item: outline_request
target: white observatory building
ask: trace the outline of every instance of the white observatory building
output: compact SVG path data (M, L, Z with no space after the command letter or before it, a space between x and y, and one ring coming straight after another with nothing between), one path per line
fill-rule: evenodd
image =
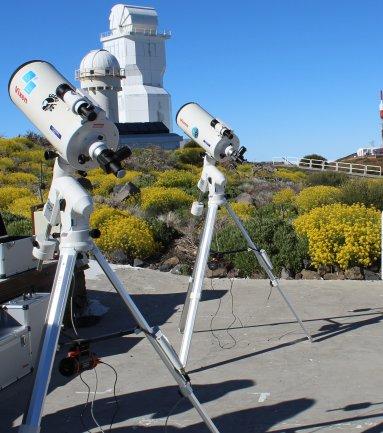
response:
M119 63L115 56L103 49L91 50L83 59L80 65L80 69L76 71L76 79L80 81L81 89L93 99L106 113L108 118L115 123L119 122L118 93L121 89L121 80L124 76L124 70L120 68Z
M106 111L108 117L115 122L120 134L120 144L135 147L146 147L154 145L167 149L179 148L183 138L179 135L172 132L171 96L163 87L163 78L166 66L165 41L170 38L170 32L158 32L158 17L155 8L118 4L112 7L109 19L110 25L110 31L102 34L100 39L103 45L103 49L90 51L83 59L80 65L80 69L76 71L76 79L80 81L81 89Z
M109 19L110 25L110 31L101 35L102 46L117 58L121 66L126 72L126 77L122 81L122 91L119 95L119 110L120 122L163 122L171 132L172 128L171 103L170 95L163 87L163 78L166 66L165 41L171 37L169 32L159 33L157 29L158 23L158 16L154 8L118 4L112 7Z

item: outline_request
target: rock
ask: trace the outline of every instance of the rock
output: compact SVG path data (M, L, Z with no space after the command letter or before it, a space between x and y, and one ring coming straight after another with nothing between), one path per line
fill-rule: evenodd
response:
M113 263L124 264L128 263L128 258L124 251L120 249L117 249L108 255L109 260Z
M326 273L323 275L323 279L326 280L343 280L345 279L345 275L344 272L334 272L332 273Z
M170 258L169 258L165 260L162 264L164 265L168 265L172 267L173 267L179 264L180 262L179 258L175 256Z
M328 274L332 273L332 269L331 266L327 265L320 265L318 268L318 272L320 276L325 276L323 275Z
M164 272L169 272L172 268L172 266L171 265L162 263L158 268L159 271Z
M118 188L118 190L116 186L113 190L114 193L116 189L115 197L114 195L114 200L118 202L123 202L123 201L140 192L140 189L132 183L128 182Z
M374 263L374 264L369 267L369 270L373 272L378 273L380 272L380 262L378 261Z
M364 278L361 267L355 266L345 271L345 277L346 279L355 280L363 280Z
M172 274L179 275L186 275L187 273L187 266L186 266L182 264L177 264L176 267L175 265L171 271Z
M251 277L253 279L263 279L265 278L262 274L255 272L254 272Z
M237 196L236 201L239 203L245 203L252 204L253 202L252 196L248 193L244 192Z
M295 280L299 280L302 279L302 273L298 272L300 273L296 273L295 278Z
M286 268L282 267L280 279L288 279L288 280L292 279L292 277L290 273Z
M315 271L305 269L301 272L303 280L304 279L319 280L321 279L321 276Z
M209 278L222 278L227 276L227 271L225 267L218 267L214 269L212 269L208 268L206 272L206 277Z
M146 265L145 262L138 258L135 258L133 262L133 266L136 267L144 267Z
M381 279L380 274L367 269L365 269L364 272L364 276L365 280L379 280Z

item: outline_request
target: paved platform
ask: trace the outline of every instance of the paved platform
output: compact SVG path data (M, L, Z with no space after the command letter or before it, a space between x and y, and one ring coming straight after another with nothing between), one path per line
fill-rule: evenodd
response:
M271 432L276 433L383 432L383 284L379 281L283 281L283 287L314 337L314 343L307 342L278 293L273 291L268 301L269 287L267 280L235 280L232 287L229 279L208 281L200 307L188 367L195 391L222 433L236 432L247 433ZM124 337L94 345L94 350L118 371L117 393L119 408L111 432L166 432L164 426L167 415L179 398L172 378L163 366L147 341L141 335ZM177 329L188 278L155 271L117 266L116 271L134 296L135 300L152 324L159 324L178 351L181 339ZM86 428L81 425L81 415L87 394L87 388L78 377L68 380L59 375L55 365L41 429L41 433L61 433L98 432L87 408L83 418ZM123 304L94 264L87 273L90 296L100 301L110 309L97 326L80 330L83 337L129 328L132 323ZM0 393L0 432L16 432L27 401L31 380L30 375ZM97 367L98 383L94 414L106 433L115 408L113 393L114 374L106 365ZM167 432L203 432L207 430L187 401L182 401L174 410L168 424ZM82 376L94 391L95 372L87 371ZM229 334L225 329L234 319L232 309L237 317ZM56 363L64 355L62 349L57 355Z

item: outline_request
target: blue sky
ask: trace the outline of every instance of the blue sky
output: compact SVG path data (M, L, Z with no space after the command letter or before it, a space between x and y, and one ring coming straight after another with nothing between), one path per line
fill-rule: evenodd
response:
M198 102L214 115L228 122L248 149L248 158L252 160L267 160L274 156L301 156L315 151L331 159L350 153L374 140L376 145L380 145L380 125L378 113L379 91L383 86L382 41L383 0L254 0L231 2L225 0L161 1L133 0L131 4L154 6L159 14L159 28L172 30L173 36L167 43L167 71L165 77L165 86L172 96L173 116L181 105L190 101ZM87 51L99 47L99 33L108 30L109 9L118 2L106 0L90 0L57 2L44 0L33 2L16 0L2 4L3 59L0 65L0 133L10 137L22 133L33 127L10 101L7 92L8 77L23 62L37 57L50 61L73 83L74 71Z

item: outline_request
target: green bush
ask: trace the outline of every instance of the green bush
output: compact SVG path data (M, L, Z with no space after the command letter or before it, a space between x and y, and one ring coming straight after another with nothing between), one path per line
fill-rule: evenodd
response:
M203 162L203 156L206 152L200 147L190 147L192 148L186 147L188 148L177 149L174 153L174 157L176 162L186 164L190 164L198 166L202 166Z
M313 186L321 185L338 187L343 185L349 180L348 176L343 173L329 172L312 172L314 173L309 173L306 181L308 185Z
M306 239L301 239L296 235L290 219L286 218L287 217L272 205L268 205L263 207L256 209L253 218L244 223L245 226L254 242L260 247L266 250L274 266L276 273L280 273L282 267L287 268L290 272L295 273L299 271L303 268L303 260L308 257L308 248ZM247 245L238 229L230 224L218 231L216 240L213 246L214 250L233 250L242 248L246 248ZM228 256L235 268L239 270L239 275L243 277L249 277L255 272L260 272L264 274L252 252L242 252Z
M155 242L159 245L161 249L167 249L171 244L173 240L179 238L180 234L174 227L168 226L165 222L153 217L146 220L153 234Z
M383 210L383 183L381 180L369 179L352 179L343 185L341 189L341 201L346 204L350 204L359 203L369 206L371 205L380 210Z
M15 221L14 221L7 225L7 231L8 235L13 236L31 236L32 232L32 222L29 220L24 219L20 219Z

